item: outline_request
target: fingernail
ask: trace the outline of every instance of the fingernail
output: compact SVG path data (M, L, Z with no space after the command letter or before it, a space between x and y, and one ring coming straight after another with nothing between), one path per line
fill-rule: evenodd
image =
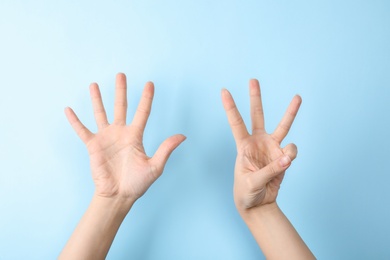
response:
M287 166L291 163L291 158L290 160L289 156L286 155L284 156L280 159L280 163L282 167L286 167Z

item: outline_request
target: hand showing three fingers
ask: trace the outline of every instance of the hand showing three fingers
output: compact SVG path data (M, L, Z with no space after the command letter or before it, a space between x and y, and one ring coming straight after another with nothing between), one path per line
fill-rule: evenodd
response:
M83 142L86 144L90 157L90 162L92 174L96 189L95 195L111 198L122 198L134 201L143 195L150 186L162 173L166 162L172 151L186 139L183 135L175 135L165 140L157 150L153 157L148 157L145 153L143 145L143 134L151 109L154 92L154 88L153 83L149 82L145 85L142 96L132 122L130 125L126 125L127 101L127 93L126 78L124 74L118 74L116 78L116 89L114 113L114 120L112 124L108 123L100 92L97 84L91 84L90 91L96 122L98 126L98 132L94 134L89 131L80 121L72 109L66 108L65 113L70 123Z
M252 123L252 135L249 134L242 118L231 95L226 89L222 90L222 100L233 134L236 143L237 151L237 155L235 169L234 192L234 198L237 209L242 213L250 209L275 202L277 197L279 188L284 176L285 171L290 165L292 160L296 158L297 150L295 144L290 144L283 148L279 146L287 134L292 124L300 106L301 100L300 96L295 96L292 100L284 116L277 127L275 131L271 134L266 133L264 126L264 120L259 81L252 79L249 84L251 117Z

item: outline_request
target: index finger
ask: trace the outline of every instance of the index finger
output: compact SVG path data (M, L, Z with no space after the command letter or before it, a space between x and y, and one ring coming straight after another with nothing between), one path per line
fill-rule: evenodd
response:
M133 119L132 124L136 126L142 130L142 132L144 131L147 121L151 111L152 103L154 95L154 84L151 82L147 82L145 85L140 101Z
M233 135L235 140L236 140L236 143L249 135L244 122L230 93L227 89L222 89L221 93L222 101L225 111L227 115L228 121L232 130Z

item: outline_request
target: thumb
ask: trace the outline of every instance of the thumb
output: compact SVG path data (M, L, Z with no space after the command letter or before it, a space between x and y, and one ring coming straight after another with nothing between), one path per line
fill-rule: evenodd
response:
M291 164L291 160L289 156L287 155L283 155L277 159L273 161L269 164L255 173L253 176L254 185L257 187L261 187L269 182L274 178L280 174L282 174Z
M169 157L171 154L186 138L184 135L178 134L177 134L166 139L159 147L152 158L151 159L152 163L156 166L158 172L161 174Z

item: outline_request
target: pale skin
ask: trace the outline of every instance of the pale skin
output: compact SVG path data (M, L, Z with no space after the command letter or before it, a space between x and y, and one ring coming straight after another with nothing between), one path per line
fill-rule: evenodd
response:
M127 89L126 76L120 72L116 77L114 113L113 123L108 122L98 85L94 82L90 86L90 92L96 123L98 127L98 133L93 133L84 126L71 108L66 108L65 113L69 122L77 134L86 146L89 154L92 177L95 184L95 191L90 205L60 255L58 259L105 259L114 238L123 220L137 199L141 197L162 173L165 165L172 151L182 143L186 137L180 134L169 137L159 147L152 157L146 156L143 144L143 134L151 109L154 92L154 86L152 82L146 83L139 103L131 124L126 124L127 110Z
M289 144L282 148L281 143L288 133L302 102L301 97L297 95L292 100L284 116L273 133L269 134L265 131L264 116L259 82L253 78L249 83L251 121L252 125L252 134L249 133L232 97L228 90L223 89L221 93L222 101L235 141L237 149L237 155L234 174L234 199L236 207L267 259L316 259L277 204L276 199L287 168L291 165L291 161L295 159L297 154L297 147L293 144Z
M90 91L98 132L93 134L82 124L71 108L66 108L65 113L74 130L85 144L89 153L92 176L95 186L95 191L90 205L60 255L58 259L105 259L110 247L123 220L137 199L141 197L161 174L170 155L186 138L182 135L174 135L163 142L152 157L147 156L143 147L143 134L151 109L154 92L153 82L146 83L140 102L131 124L126 125L127 101L126 75L119 73L116 78L114 120L109 125L99 89L96 83L91 84ZM277 194L285 172L297 155L297 147L292 143L281 149L280 145L290 128L298 111L301 101L299 96L294 97L277 129L271 134L265 133L259 83L255 80L250 80L250 87L252 127L252 135L249 134L231 95L227 90L222 90L222 99L237 146L237 157L235 170L234 197L236 207L251 231L259 245L268 259L315 259L310 251L276 203Z

